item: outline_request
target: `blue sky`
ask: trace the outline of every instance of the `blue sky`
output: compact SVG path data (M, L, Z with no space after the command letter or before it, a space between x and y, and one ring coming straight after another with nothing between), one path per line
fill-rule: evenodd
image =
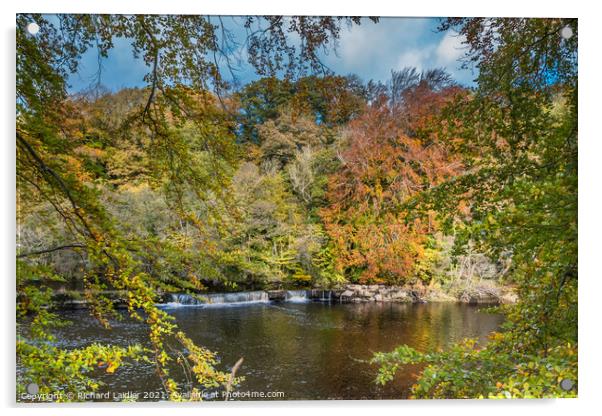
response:
M414 66L421 70L437 67L445 67L461 84L470 85L477 74L472 71L461 69L458 60L464 52L460 37L454 32L441 33L436 30L439 20L435 18L394 18L386 17L376 24L364 18L362 24L342 28L336 53L331 50L323 56L323 62L336 73L341 75L356 74L366 81L373 79L385 82L389 79L391 70L400 69L406 66ZM129 40L116 39L107 59L103 59L102 64L101 83L113 91L126 87L144 86L143 76L150 70L142 60L133 59ZM98 67L96 50L90 50L82 58L78 73L72 75L69 79L70 91L75 92L89 87L95 79ZM244 83L257 78L248 64L242 66L238 74L239 80ZM235 25L236 18L225 18L226 25ZM235 34L243 35L242 29L232 28Z

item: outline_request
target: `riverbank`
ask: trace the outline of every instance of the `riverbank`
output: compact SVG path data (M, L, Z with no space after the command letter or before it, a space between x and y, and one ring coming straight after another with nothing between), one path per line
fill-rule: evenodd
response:
M217 293L184 294L178 293L164 293L160 295L159 303L177 305L209 305L269 302L293 302L314 301L344 303L367 303L371 302L382 303L392 302L397 303L422 303L445 302L472 304L509 304L517 302L517 297L511 288L494 285L478 285L453 291L437 287L424 286L420 284L399 286L347 284L335 289L319 288L288 290L281 289ZM81 292L73 291L55 293L53 301L56 309L80 309L87 308L88 302ZM119 309L127 307L126 293L117 291L109 291L101 293L113 301L114 306Z
M436 302L457 302L471 304L507 304L517 302L517 297L510 288L495 286L477 286L460 291L454 295L440 288L427 287L422 285L403 286L370 285L348 284L341 288L332 290L319 289L310 289L306 291L306 297L311 300L330 301L345 303L380 302L417 303ZM285 301L290 291L280 290L267 291L269 300L276 301Z

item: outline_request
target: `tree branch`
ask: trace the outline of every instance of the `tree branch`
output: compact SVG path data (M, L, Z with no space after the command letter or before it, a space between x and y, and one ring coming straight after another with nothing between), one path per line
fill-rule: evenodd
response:
M71 243L73 244L68 244L41 250L38 250L26 253L18 254L16 258L21 258L38 255L50 253L61 250L68 249L82 248L86 248L85 244L77 243Z

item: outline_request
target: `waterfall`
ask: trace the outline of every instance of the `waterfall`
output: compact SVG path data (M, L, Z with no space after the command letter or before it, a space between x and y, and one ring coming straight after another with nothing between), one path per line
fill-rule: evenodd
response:
M196 297L186 294L171 294L171 302L166 305L171 306L219 306L240 305L256 303L268 303L269 301L267 292L261 291L251 291L247 292L220 293L208 294L201 294Z
M322 295L319 301L324 302L331 302L332 300L332 291L330 290L322 290Z
M306 290L291 290L286 292L286 302L299 303L308 302L309 300Z

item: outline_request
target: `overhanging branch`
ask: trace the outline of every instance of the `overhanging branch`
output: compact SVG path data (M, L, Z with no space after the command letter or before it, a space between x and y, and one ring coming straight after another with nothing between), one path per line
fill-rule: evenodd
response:
M40 250L19 254L18 253L17 258L21 258L33 256L50 253L58 251L67 249L86 248L85 244L76 243L70 244L62 245L46 249Z

